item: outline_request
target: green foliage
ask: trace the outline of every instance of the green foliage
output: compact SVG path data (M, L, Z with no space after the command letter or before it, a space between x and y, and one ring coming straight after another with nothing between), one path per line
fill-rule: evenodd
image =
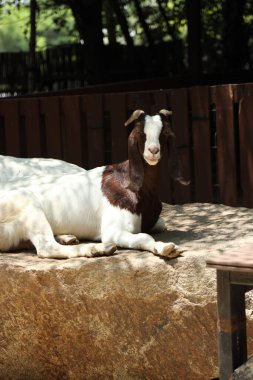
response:
M37 49L42 49L46 47L79 41L78 33L75 27L75 22L69 7L61 0L37 0L38 7L37 18ZM29 31L29 0L0 0L0 51L15 51L28 49ZM163 1L163 6L168 18L168 23L160 16L158 4L156 0L142 0L141 5L142 11L153 37L155 43L172 40L176 37L180 39L185 39L187 31L186 24L186 19L184 11L184 0L175 0ZM146 44L146 37L139 20L133 1L123 0L119 0L123 11L127 19L130 35L132 36L135 45L141 45ZM125 43L120 26L116 18L115 20L115 38L118 43ZM104 33L104 42L108 43L108 34L105 15L103 13ZM104 0L104 4L109 3L111 0ZM168 34L168 27L170 31Z
M78 41L79 37L75 27L75 22L70 9L66 6L62 5L55 5L52 1L44 0L40 0L37 12L37 50L41 50L47 47L54 46L61 44L65 44ZM29 47L29 36L30 30L29 23L30 19L29 6L29 1L25 0L21 1L9 0L1 0L0 15L0 52L7 51L28 51Z
M78 32L75 27L75 21L73 17L70 9L63 5L55 5L50 8L46 6L46 1L45 3L41 2L38 14L37 21L37 49L40 50L52 46L56 46L61 44L65 44L78 42L79 38Z
M0 51L21 51L28 50L28 42L26 36L25 38L28 22L29 24L29 11L24 5L20 10L18 6L14 6L8 2L4 2L1 8L0 17Z
M186 25L187 22L185 12L185 0L177 0L161 1L165 13L167 18L167 23L161 15L157 0L142 0L140 3L146 21L148 25L155 43L160 43L163 41L168 41L176 38L185 39L187 30ZM134 5L132 1L121 0L122 5L128 21L131 35L133 36L135 45L141 45L146 44L146 37L141 25Z
M138 0L154 44L169 41L180 42L184 49L184 56L187 57L187 23L185 7L186 0ZM37 50L56 45L80 41L75 25L75 21L70 8L71 0L37 0ZM223 40L224 34L224 6L230 0L202 0L202 30L201 34L204 71L214 71L222 64L224 52ZM0 0L0 51L9 51L28 50L29 40L29 8L30 0ZM146 45L148 41L147 34L144 29L137 12L134 0L117 0L127 21L129 33L133 40L134 45ZM126 40L122 30L122 26L115 13L112 0L103 0L103 24L104 42L109 44L109 34L111 43L124 44ZM248 47L248 62L253 61L253 0L246 0L245 5L243 21L244 38Z
M202 43L203 65L205 71L214 71L218 66L222 64L223 54L223 44L222 40L223 36L223 16L222 12L224 4L224 0L214 0L211 2L207 0L203 0L202 17Z

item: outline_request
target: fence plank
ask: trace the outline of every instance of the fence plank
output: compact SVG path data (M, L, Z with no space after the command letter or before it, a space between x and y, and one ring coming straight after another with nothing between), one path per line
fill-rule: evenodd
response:
M1 137L5 137L5 142L1 144L5 147L5 154L12 156L20 156L21 151L20 150L20 141L19 108L17 100L7 100L1 99L0 104L0 114L3 118L3 126L4 130Z
M106 94L104 97L105 109L109 114L109 127L107 131L111 136L111 157L112 163L120 162L126 160L128 155L127 150L127 130L124 126L127 116L126 103L126 98L125 94L118 93L120 94ZM108 138L108 136L105 137Z
M216 107L216 119L217 141L217 147L218 169L220 189L220 202L230 206L237 206L237 200L236 162L235 141L234 120L233 99L232 85L225 85L223 86L217 86L215 91Z
M191 153L192 149L191 144L191 138L189 120L189 114L188 93L187 89L176 89L172 90L171 99L172 108L173 114L172 113L173 126L176 136L176 143L178 147L178 152L182 167L182 170L184 178L192 180ZM187 186L183 186L179 184L175 183L175 203L180 204L184 203L188 203L192 201L192 192L191 185Z
M195 186L194 190L195 194L194 199L199 202L213 202L211 166L211 144L209 111L209 91L208 87L194 87L190 89L190 95L192 114L192 127L193 147L194 169L194 180Z
M39 104L38 99L23 99L19 102L20 104L20 114L24 119L24 124L20 127L24 130L20 132L26 134L21 138L25 137L23 143L26 147L22 149L27 156L28 157L41 157L41 142L40 129L39 108Z
M88 168L90 169L95 167L105 165L104 140L103 115L103 111L102 94L95 94L93 95L87 95L83 97L83 101L85 101L86 111L87 128L88 144Z
M240 142L240 157L241 179L241 184L243 199L243 206L248 207L253 207L253 196L252 198L253 190L253 130L252 132L253 127L252 123L253 123L253 84L247 84L243 86L243 95L240 102L239 109L239 126L240 136L239 134Z
M128 115L132 112L137 109L140 109L146 112L146 113L150 113L151 104L150 93L151 92L138 92L134 93L128 93L127 96L127 103Z
M68 161L77 165L82 166L82 155L81 132L81 122L80 117L81 113L80 106L80 98L77 96L66 96L60 98L61 105L62 129L62 133L63 155L64 159Z
M82 160L82 167L86 168L87 169L89 167L88 162L88 147L89 143L88 138L87 124L86 109L86 104L85 99L82 95L80 98L81 119L81 128L80 130L81 134Z
M152 91L154 92L150 92L150 105L149 107L151 116L152 115L156 114L162 109L168 109L168 106L167 91Z
M46 98L40 98L40 110L44 118L45 140L46 147L44 149L47 157L52 158L61 159L63 158L62 153L62 141L60 121L60 105L58 97L52 97Z

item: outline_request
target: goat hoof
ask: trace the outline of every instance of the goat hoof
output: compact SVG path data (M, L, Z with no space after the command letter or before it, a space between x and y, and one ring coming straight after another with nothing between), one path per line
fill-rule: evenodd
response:
M96 244L95 249L96 249L96 253L95 251L94 256L109 256L113 254L116 251L117 247L115 244L111 243L99 243L101 244Z
M59 244L64 245L74 245L79 244L79 241L76 236L72 235L57 235L56 234L55 239Z
M113 244L104 244L105 246L105 255L111 255L117 250L117 246Z
M169 258L171 259L179 256L180 255L180 251L179 251L177 246L173 243L169 243L157 242L155 244L155 250L154 254L158 256Z

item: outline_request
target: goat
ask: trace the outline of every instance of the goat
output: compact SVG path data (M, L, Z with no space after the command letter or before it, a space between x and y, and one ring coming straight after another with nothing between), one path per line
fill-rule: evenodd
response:
M0 251L7 251L16 247L20 242L30 240L36 249L38 256L42 258L57 258L90 257L113 254L117 247L132 249L148 250L157 255L169 257L175 257L179 254L173 243L156 242L147 232L153 228L161 228L164 224L159 217L162 206L156 192L159 164L164 149L168 148L171 174L176 180L187 186L181 175L175 145L175 137L170 127L169 120L170 111L162 110L155 116L146 115L143 110L136 110L125 123L125 127L134 122L134 127L128 139L129 160L120 163L92 169L87 171L81 168L68 167L69 163L63 163L65 174L43 174L43 170L47 171L46 164L36 176L29 176L29 172L23 172L23 177L10 180L0 185ZM79 239L91 240L96 242L76 245L61 245L55 240L54 235L72 234ZM17 163L19 159L13 159Z

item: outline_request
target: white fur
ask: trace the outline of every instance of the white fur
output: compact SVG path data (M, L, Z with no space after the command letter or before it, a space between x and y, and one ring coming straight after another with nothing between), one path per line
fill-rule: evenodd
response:
M163 126L160 115L151 116L147 115L146 114L145 119L144 132L146 136L146 140L144 150L144 158L150 166L151 165L156 165L161 158L160 145L159 137ZM157 154L152 154L152 153L149 149L153 150L151 149L153 148L157 148L158 150Z
M78 173L84 169L76 165L60 160L55 159L35 158L18 158L7 156L0 155L0 183L13 179L20 178L26 176L33 176L49 174L54 175L65 173L71 174Z

